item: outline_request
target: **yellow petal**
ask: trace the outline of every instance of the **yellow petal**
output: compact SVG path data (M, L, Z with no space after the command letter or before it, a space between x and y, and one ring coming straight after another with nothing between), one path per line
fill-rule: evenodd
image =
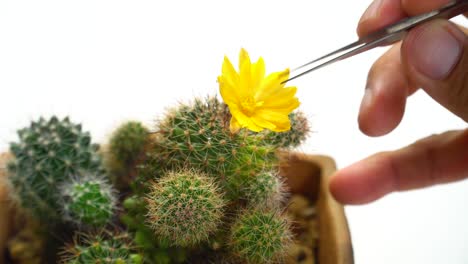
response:
M230 107L230 110L233 118L237 121L240 126L240 127L244 127L256 132L263 130L263 128L254 123L251 118L247 116L241 111L240 111L234 106L235 107Z
M276 125L275 124L268 121L262 118L257 115L251 117L252 120L257 126L262 127L267 129L272 130L276 129Z
M287 79L287 76L289 76L289 72L287 69L286 71L280 72L275 72L268 75L263 81L260 85L255 94L255 98L260 101L263 101L264 99L272 94L274 94L278 91L283 88L285 84L280 82Z
M295 97L294 97L297 90L297 88L295 87L288 87L280 90L274 94L270 95L266 98L264 99L262 107L263 108L287 109L291 111L299 106L299 100Z
M252 94L251 77L251 66L249 58L248 57L243 59L242 60L242 64L240 67L239 81L238 90L240 97L247 97L251 95Z
M260 85L264 78L265 74L265 67L263 58L260 57L256 63L252 64L251 71L251 84L250 84L253 88L255 94L258 89L259 89Z
M230 129L231 133L237 133L241 128L241 126L237 120L233 117L231 117L230 124Z
M242 48L239 54L239 68L240 72L243 66L245 62L246 63L249 65L251 64L249 55L247 51L243 48Z
M219 87L221 96L224 102L229 105L230 104L238 104L239 100L238 95L234 86L232 86L229 82L225 81L227 80L221 76L218 79Z

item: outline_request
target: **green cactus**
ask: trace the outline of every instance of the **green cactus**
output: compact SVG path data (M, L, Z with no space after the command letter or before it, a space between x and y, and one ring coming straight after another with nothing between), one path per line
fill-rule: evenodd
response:
M280 177L280 176L275 173L271 172L262 172L250 178L248 182L243 186L246 200L250 206L260 208L272 208L270 209L280 208L285 200L286 193L284 183Z
M11 144L10 149L16 159L8 165L9 176L15 197L24 208L31 210L35 216L50 223L59 219L60 215L59 192L56 188L81 171L102 172L101 159L97 152L98 145L92 144L90 133L82 131L81 125L70 122L68 118L61 120L53 116L48 122L42 118L29 126L18 131L20 142Z
M109 141L109 145L108 154L106 162L107 166L109 169L113 182L119 189L123 189L129 186L135 176L134 170L137 162L142 158L145 148L149 142L149 130L139 122L135 121L130 121L121 125L112 135Z
M275 152L275 148L263 142L257 137L250 137L244 136L243 141L247 143L241 145L238 149L234 150L235 155L229 162L226 167L226 175L224 179L226 192L229 199L234 201L245 198L248 194L244 191L248 191L245 187L250 185L252 181L255 181L255 177L265 171L271 171L276 169L277 163Z
M115 191L103 177L87 176L88 177L78 178L64 184L61 189L63 200L63 210L66 220L73 222L78 226L91 227L102 227L109 223L116 208L116 196Z
M130 242L130 237L127 233L116 234L104 233L106 234L90 235L82 235L75 240L74 244L68 246L62 254L62 262L68 264L81 264L98 263L121 264L139 264L143 263L143 258L140 254L136 253L134 246Z
M170 245L185 246L191 247L208 240L209 236L215 232L221 222L223 215L223 208L225 204L218 188L214 183L213 180L206 175L195 171L185 170L177 172L170 172L157 183L153 185L152 190L147 199L148 205L148 218L147 222L161 239L166 240Z
M248 210L241 213L240 216L232 226L230 238L230 248L234 256L238 258L243 263L282 263L283 260L291 243L291 234L289 221L278 213L273 211L261 210Z
M219 102L218 98L208 98L206 99L197 99L191 104L182 104L178 107L169 111L164 119L159 121L157 130L161 136L156 143L156 150L163 159L163 162L170 168L180 168L187 162L191 168L197 169L216 174L224 173L224 168L233 155L232 151L240 144L235 139L228 129L229 113L227 106Z
M265 137L265 141L276 146L280 148L293 148L297 147L303 143L306 139L310 132L310 127L307 119L305 114L301 111L297 111L290 114L289 116L291 123L291 130L283 132L279 132L267 131Z
M152 179L162 171L187 167L200 170L214 177L226 190L228 200L235 200L243 195L239 191L245 177L253 175L265 170L269 170L275 163L275 149L260 138L243 130L233 134L229 129L229 121L231 117L227 106L214 97L203 99L196 99L190 104L183 104L167 113L165 118L158 122L157 134L154 138L154 145L140 171L143 182Z

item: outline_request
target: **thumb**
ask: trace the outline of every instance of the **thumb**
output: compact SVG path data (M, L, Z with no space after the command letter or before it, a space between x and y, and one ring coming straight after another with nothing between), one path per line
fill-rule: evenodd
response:
M468 37L461 29L451 22L444 20L436 20L417 27L409 32L405 38L402 45L402 63L410 82L426 91L431 97L443 106L464 120L468 122Z

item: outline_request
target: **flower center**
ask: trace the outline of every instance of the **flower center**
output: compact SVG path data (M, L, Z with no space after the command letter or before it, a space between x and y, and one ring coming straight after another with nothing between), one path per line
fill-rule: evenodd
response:
M253 96L249 96L247 97L246 97L242 100L241 105L242 112L246 115L250 117L251 116L255 113L256 108L261 106L262 104L263 106L263 102L257 102L254 98Z

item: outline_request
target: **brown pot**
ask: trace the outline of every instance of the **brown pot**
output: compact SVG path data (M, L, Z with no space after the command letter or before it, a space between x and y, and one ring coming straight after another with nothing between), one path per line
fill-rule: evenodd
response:
M331 157L316 155L310 155L295 153L283 153L282 155L286 158L287 162L281 167L282 175L286 176L286 181L292 193L302 194L307 197L317 205L319 225L319 234L318 259L320 264L350 264L354 263L352 246L346 218L344 212L343 206L337 203L332 197L328 189L328 184L331 174L337 169L334 161ZM8 204L6 188L2 181L5 177L5 170L1 169L0 172L0 264L4 263L4 253L11 223L11 209ZM8 156L4 154L0 156L0 168L4 167Z
M316 202L317 210L319 231L318 258L319 263L332 264L350 264L354 263L353 252L350 234L343 206L336 202L329 191L329 181L331 174L336 171L336 165L333 159L327 156L302 154L298 153L286 153L286 165L282 166L282 175L286 176L286 181L292 193L301 194Z

